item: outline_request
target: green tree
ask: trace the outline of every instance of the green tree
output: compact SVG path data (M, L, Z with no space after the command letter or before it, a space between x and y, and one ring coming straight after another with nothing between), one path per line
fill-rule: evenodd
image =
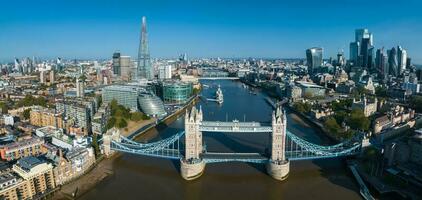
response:
M29 119L30 117L30 115L31 109L25 109L23 113L23 118L25 119Z
M121 118L120 117L119 123L117 125L118 128L125 128L127 125L127 123L125 119Z
M100 155L100 150L98 142L98 137L96 133L95 132L92 136L92 142L91 144L94 149L94 152L96 156Z
M416 109L414 110L418 113L421 113L422 111L422 96L418 96L414 95L410 100L409 105L411 108Z
M142 113L138 111L138 112L131 113L131 117L129 118L133 121L136 121L137 122L141 120L142 120L143 116L143 115Z
M7 114L9 109L9 108L6 102L0 102L1 111L3 114Z
M349 114L345 111L342 110L340 111L335 112L334 116L333 116L336 121L338 124L342 124L347 119L348 115Z
M115 126L116 122L116 118L114 117L112 117L108 119L106 126L106 130L108 130Z
M348 125L352 128L358 130L362 130L366 131L369 130L370 122L370 121L364 114L362 110L358 109L354 109L350 114L350 115L347 121L348 121Z
M324 123L324 126L328 131L336 136L339 136L339 134L341 131L342 130L340 126L337 122L333 117L328 118Z

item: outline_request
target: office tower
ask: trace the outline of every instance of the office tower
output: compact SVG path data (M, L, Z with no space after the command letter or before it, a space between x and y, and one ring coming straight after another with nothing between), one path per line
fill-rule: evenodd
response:
M398 46L397 49L397 57L398 71L399 75L403 74L403 73L406 68L407 57L407 53L405 49L404 49L400 46Z
M129 56L120 56L120 72L121 78L125 80L129 80L131 77L131 65L132 67L131 57Z
M350 44L350 60L353 61L356 66L360 66L368 69L372 67L373 63L374 55L373 57L374 52L373 45L373 34L369 33L368 29L356 29L355 32L355 41L351 43Z
M350 60L356 65L357 65L358 57L360 53L360 43L358 42L351 42L350 45Z
M308 68L308 72L309 74L313 74L316 69L322 66L323 62L323 49L319 47L312 47L314 48L307 49L306 52L307 62Z
M112 60L113 74L119 76L121 75L120 58L121 54L118 52L116 52L114 53L113 54Z
M141 34L139 48L138 53L137 74L138 78L142 78L150 80L154 78L154 72L151 63L149 50L148 45L147 33L146 22L146 16L142 17L142 21Z
M384 48L380 49L379 49L376 51L375 66L376 69L380 78L384 79L387 77L388 73L388 69L387 56L385 53Z
M390 75L394 76L398 76L399 74L398 68L397 55L396 49L393 47L391 50L387 51L388 57L388 70Z
M83 80L79 80L79 78L77 78L76 81L76 96L79 97L84 97L84 82Z
M15 58L14 63L14 69L13 70L17 72L21 72L21 67L19 59Z
M59 56L56 60L56 70L60 72L61 71L63 70L63 65L62 60Z
M49 78L50 78L49 82L50 84L54 84L55 82L55 75L54 70L51 70L49 73Z
M340 66L344 66L345 62L344 52L342 51L340 52L338 52L337 57L337 65Z
M410 69L412 65L411 64L411 58L409 57L407 57L406 64L406 68L409 69Z

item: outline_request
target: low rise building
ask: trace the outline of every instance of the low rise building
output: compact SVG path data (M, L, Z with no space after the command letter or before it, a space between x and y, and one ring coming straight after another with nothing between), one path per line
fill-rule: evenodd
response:
M62 185L87 172L90 168L95 162L95 156L92 148L83 148L79 147L72 150L68 152L63 156L60 149L60 154L55 164L56 166L53 171L54 171L55 180L57 185Z
M42 138L36 137L28 137L30 138L25 138L14 142L3 145L0 146L0 150L1 158L4 160L8 161L15 160L30 156L35 156L39 155L43 153L42 145L44 144L44 140Z

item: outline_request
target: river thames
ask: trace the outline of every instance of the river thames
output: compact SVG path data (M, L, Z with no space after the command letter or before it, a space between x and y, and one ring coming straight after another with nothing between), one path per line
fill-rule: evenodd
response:
M184 180L179 173L179 163L169 160L145 157L136 155L124 154L113 160L114 174L101 182L97 186L81 197L81 199L159 199L193 200L200 199L209 200L260 199L361 199L358 186L348 170L344 162L340 159L333 159L309 161L299 161L291 162L289 177L284 182L276 181L266 174L265 166L259 164L237 163L228 163L208 164L203 174L199 179L189 182ZM224 95L224 102L221 106L214 102L201 101L196 105L202 107L204 114L204 120L217 120L221 121L230 120L266 122L271 122L272 107L265 100L265 94L257 90L254 95L238 81L222 80L220 81L201 81L210 87L204 88L201 95L209 98L213 97L218 85L220 85ZM269 146L269 133L240 134L204 133L204 143L209 151L228 152L259 152L264 153ZM288 129L293 133L311 142L319 144L329 144L329 140L321 133L292 113L287 112L288 116ZM184 116L180 117L167 125L163 125L143 135L137 139L144 141L153 141L168 137L182 130L184 126Z

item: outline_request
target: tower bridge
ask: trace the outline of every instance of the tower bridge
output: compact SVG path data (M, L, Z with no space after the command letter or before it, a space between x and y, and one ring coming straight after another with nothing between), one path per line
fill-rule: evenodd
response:
M309 142L297 136L286 129L287 125L287 118L285 113L279 105L272 115L272 120L271 124L256 122L240 122L236 120L231 122L211 121L203 121L203 114L201 109L192 108L185 116L185 129L182 131L168 138L154 142L146 143L140 143L124 137L120 135L118 131L113 129L103 136L103 147L106 155L116 151L160 158L179 160L180 164L182 177L187 180L191 180L199 177L203 172L206 164L226 162L241 162L265 164L269 175L278 180L282 180L286 179L289 173L290 161L333 158L344 156L354 155L360 152L362 144L362 137L358 136L339 144L328 146L323 146ZM259 152L241 153L236 153L208 152L203 142L202 132L253 133L270 133L270 150L267 156Z

